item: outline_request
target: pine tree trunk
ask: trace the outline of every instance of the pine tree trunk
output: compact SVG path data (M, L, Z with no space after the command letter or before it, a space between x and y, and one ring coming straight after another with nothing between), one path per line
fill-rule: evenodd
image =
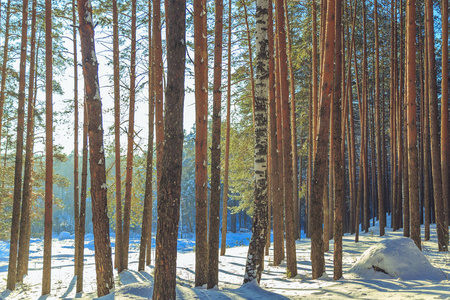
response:
M78 7L80 35L82 50L83 66L83 70L85 81L86 99L88 118L89 145L91 181L92 213L92 217L94 221L93 226L97 283L97 295L100 297L109 294L114 288L114 282L109 231L109 219L107 213L107 191L104 148L103 138L102 107L99 84L98 71L98 63L95 52L94 39L94 26L92 16L92 8L90 0L78 0Z
M334 125L334 165L335 179L334 184L335 206L334 235L334 266L333 279L338 281L342 276L342 247L343 225L344 206L345 202L344 193L344 183L345 169L341 150L343 139L345 135L345 131L342 130L341 118L341 111L342 75L342 40L341 36L342 32L342 9L341 0L336 0L336 18L335 59L335 70L334 95L332 108L334 109L333 113L336 117L333 119Z
M120 82L119 49L119 38L118 15L117 0L112 0L113 8L113 58L114 80L114 130L115 142L114 146L115 156L115 185L116 215L115 222L116 220L115 232L116 236L115 239L115 266L120 274L123 269L122 222L122 215L121 178L120 139Z
M382 158L381 135L381 131L380 102L380 79L379 56L380 58L379 49L379 37L378 14L378 1L374 0L374 18L375 49L375 118L376 144L376 159L378 198L377 197L378 207L378 212L380 235L381 236L385 235L386 218L384 204L384 198L383 179Z
M206 2L203 0L195 0L194 5L194 32L195 54L195 85L196 119L196 155L195 159L196 169L195 175L196 179L196 255L195 278L195 286L202 286L207 283L208 261L208 246L207 241L208 229L207 218L208 214L207 187L207 140L208 92L208 63L207 51Z
M326 166L330 118L330 108L333 80L334 47L335 35L335 0L328 0L328 7L326 27L326 39L324 53L324 59L321 86L322 84L321 99L321 103L318 139L318 147L314 162L313 187L311 198L311 247L312 279L316 279L322 276L325 270L322 235L323 210L322 202L322 198L325 182L325 178L327 171Z
M183 139L183 117L185 66L186 36L185 24L186 18L186 4L184 0L167 2L166 13L166 28L167 60L168 64L165 112L165 126L166 138L163 149L164 153L162 167L160 194L158 194L158 219L157 226L155 272L154 278L153 299L175 299L177 244L177 237L180 208L182 163Z
M448 251L448 227L445 227L445 217L443 199L441 165L439 131L438 100L437 95L436 65L434 43L434 29L433 8L431 0L426 0L427 14L427 40L428 56L429 94L430 120L431 144L432 168L434 201L435 202L436 224L436 228L437 230L439 251Z
M293 192L294 210L293 208L294 216L294 239L300 239L300 225L299 202L298 158L297 139L296 110L295 95L295 82L293 65L292 42L288 9L287 2L288 1L284 0L286 25L287 48L288 66L290 82L289 89L290 96L291 122L291 132L292 140L291 138L293 180Z
M248 49L249 64L250 78L251 90L252 102L253 122L255 122L255 79L253 65L253 50L252 50L254 46L252 43L251 38L250 26L249 25L247 8L245 0L241 0L244 10L244 17L246 28L246 30Z
M223 202L222 225L222 233L221 250L220 254L221 256L225 255L226 249L227 220L228 210L228 193L229 185L228 187L229 167L230 138L231 104L231 68L229 67L227 69L227 81L228 85L227 90L227 107L226 130L225 152L224 173L224 180ZM229 1L228 12L228 47L227 51L228 55L227 61L229 66L231 66L231 32L232 16L231 14L232 10L231 1Z
M52 132L53 128L53 118L52 95L53 89L52 82L53 78L52 71L52 5L51 0L45 0L45 20L46 24L45 35L45 45L46 77L45 81L46 91L46 139L45 146L46 164L45 187L45 206L44 229L44 242L43 265L42 295L50 294L51 288L51 256L52 234L53 180L53 136Z
M417 145L416 105L416 48L415 44L416 38L416 5L415 0L407 0L407 7L406 23L407 27L406 43L407 51L406 64L407 102L407 121L408 165L408 174L410 203L411 229L410 235L419 249L421 249L420 227L419 208L418 156ZM406 228L406 221L405 223L405 230Z
M77 48L76 7L75 0L72 0L72 16L73 26L72 30L73 38L73 59L74 81L74 178L74 212L75 238L74 261L74 275L77 276L78 254L78 249L79 237L78 233L79 223L79 149L78 145L79 119L78 88L78 67Z
M449 129L449 114L448 110L449 94L449 84L448 80L449 76L448 65L448 45L449 41L448 36L448 0L442 0L442 4L441 8L442 12L442 70L441 93L441 161L442 171L443 193L444 218L444 227L448 229L450 217L450 212L449 208L450 202L450 177L449 160L450 152ZM447 234L447 242L449 238Z
M221 101L222 53L223 9L223 0L215 0L215 28L214 51L214 75L212 129L211 160L211 187L210 198L211 196L210 206L208 246L209 251L208 268L208 279L207 288L213 288L218 285L218 281L219 263L218 258L220 222L220 156L221 152L220 147L221 125Z
M424 108L423 120L424 126L423 142L424 146L424 154L423 158L424 164L424 207L425 221L424 240L426 241L430 240L431 206L431 201L430 197L431 193L433 187L431 183L429 174L431 173L430 166L430 132L429 107L430 109L429 100L429 71L427 43L427 36L426 29L427 25L425 21L424 60L424 98L423 96Z
M0 147L1 145L2 130L3 122L4 108L6 89L6 76L8 57L9 49L9 45L10 15L11 17L10 6L11 0L8 0L6 6L6 18L5 22L4 41L2 67L1 73L0 94Z
M283 147L282 124L282 111L280 84L279 60L278 55L279 51L277 34L275 35L274 46L276 50L274 65L274 72L276 77L275 81L276 97L276 137L277 139L276 162L274 162L274 167L275 173L274 184L276 187L274 197L273 195L274 201L272 205L273 209L273 222L274 254L273 265L278 266L285 257L284 248L284 228L285 224L284 217L284 188L283 171L284 167L283 156ZM275 1L275 10L277 6L277 1Z
M81 183L80 205L79 210L79 227L77 233L79 237L77 248L78 248L77 274L77 281L76 292L79 293L83 290L83 280L84 258L84 243L85 231L86 209L87 187L87 179L88 157L88 117L87 112L86 97L84 100L85 103L83 111L84 117L83 122L82 145L82 160Z
M160 180L162 172L163 145L164 141L164 118L163 113L164 109L163 98L163 62L162 55L161 22L161 0L153 0L154 9L153 20L153 31L154 53L154 67L155 77L154 81L155 91L155 113L156 157L157 179L157 194L161 194L160 185Z
M129 238L130 232L131 209L132 193L133 166L134 146L134 122L135 116L136 86L136 0L131 0L131 47L130 70L129 118L129 123L127 135L127 156L126 167L125 190L124 206L123 227L122 253L123 257L123 268L128 269Z
M28 274L28 269L29 251L31 232L31 221L30 217L32 200L31 198L32 192L32 174L33 164L34 134L34 117L36 98L34 97L36 72L35 61L36 63L36 19L37 13L36 11L37 1L33 0L32 7L31 39L29 83L28 88L28 102L26 148L23 187L22 204L20 218L19 242L17 264L17 282L22 282L24 275Z
M282 121L283 125L282 135L283 139L283 145L284 177L284 191L286 244L287 271L288 277L295 277L297 274L296 251L294 225L295 227L294 216L293 175L292 160L292 148L291 117L289 99L289 89L287 77L287 69L286 36L284 10L284 0L277 0L277 29L279 45L279 54L278 59L280 76Z
M153 59L153 50L151 37L149 37L149 62L148 77L149 79L148 94L149 109L148 140L146 174L144 205L140 246L138 270L141 271L145 270L146 260L147 255L147 265L151 264L151 248L152 226L153 191L153 160L154 118L154 88L153 65L152 67ZM148 32L151 32L151 1L149 1L148 6L149 23L148 24Z
M395 98L397 88L396 87L396 82L395 78L396 74L395 66L396 36L396 24L394 11L396 11L395 5L395 1L391 0L391 36L390 59L390 138L391 178L391 226L394 230L398 229L395 227L397 214L396 216L397 191L396 193L397 187L396 182L397 178L396 171L396 129L395 131L396 117Z
M255 150L254 165L255 175L254 210L252 232L252 236L250 241L245 270L244 283L250 282L254 280L260 281L263 267L264 252L267 236L266 232L268 219L267 217L268 201L267 170L267 111L269 67L269 58L267 28L269 4L267 0L257 0L256 7L256 66L255 112Z

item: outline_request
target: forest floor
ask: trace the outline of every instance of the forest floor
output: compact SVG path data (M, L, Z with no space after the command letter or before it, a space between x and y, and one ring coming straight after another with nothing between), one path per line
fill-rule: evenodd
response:
M332 281L333 267L333 241L330 241L330 250L325 254L326 268L326 275L317 280L311 280L310 239L303 239L296 241L298 274L295 278L286 278L286 266L284 262L278 267L272 266L272 247L269 255L265 259L265 269L259 286L252 284L242 286L247 250L247 246L250 233L230 234L228 245L242 245L228 248L225 256L219 257L219 287L214 289L194 288L195 264L195 254L191 249L195 242L191 239L180 239L177 263L177 299L302 299L306 298L335 299L379 299L388 297L394 299L450 299L450 254L437 252L436 229L432 225L430 241L422 241L423 253L433 266L440 270L443 280L434 279L427 268L415 267L421 270L410 270L422 276L415 280L406 280L377 272L371 277L363 277L359 274L352 272L351 268L368 248L383 242L402 239L402 231L394 232L387 228L385 237L379 237L378 227L371 227L368 233L360 233L360 242L354 243L354 235L346 235L343 240L343 267L344 277L337 281ZM38 239L32 241L30 252L29 275L24 278L24 282L13 291L6 290L6 282L8 262L8 243L0 241L0 299L94 299L96 295L94 254L91 236L87 236L85 252L84 293L75 294L76 279L73 275L73 258L74 240L70 235L64 239L54 238L52 246L52 288L51 295L41 296L43 241ZM131 239L129 269L119 275L115 272L116 284L115 293L100 299L151 299L153 282L153 266L147 267L145 272L137 272L138 254L138 239ZM395 258L389 262L394 270L397 265L404 271L406 266ZM407 262L413 259L399 249L394 249L395 255L404 256Z

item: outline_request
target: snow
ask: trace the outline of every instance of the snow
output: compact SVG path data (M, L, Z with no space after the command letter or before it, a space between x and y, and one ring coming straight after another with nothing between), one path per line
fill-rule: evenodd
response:
M382 241L366 250L350 271L360 277L370 279L383 279L398 278L404 280L426 280L439 281L446 280L446 276L443 272L432 265L411 239L403 237L397 239L393 239Z
M437 248L436 227L431 225L431 241L422 241L423 252L418 251L411 239L402 237L403 231L394 232L387 228L385 237L378 237L378 227L371 228L368 233L360 233L360 242L354 243L354 235L345 235L343 239L343 280L332 281L333 267L333 242L330 240L330 251L325 254L326 272L320 279L311 280L310 240L303 238L296 242L298 275L294 278L286 278L286 265L284 260L280 266L272 266L273 247L264 262L265 268L259 285L254 282L243 285L244 271L251 232L228 233L226 255L219 258L219 285L214 289L194 288L195 269L194 236L185 235L178 241L177 275L177 299L300 299L321 298L344 299L377 299L389 297L393 299L416 298L427 299L431 298L440 299L450 298L450 285L448 279L450 271L450 253L438 253ZM74 238L69 233L69 238L60 240L57 234L52 241L52 271L51 294L44 299L72 299L76 298L91 299L96 298L95 267L92 235L86 235L85 249L84 294L75 294L76 279L73 275ZM38 299L41 295L43 240L33 238L30 249L29 275L24 278L24 282L13 291L6 290L6 282L9 252L9 242L0 241L0 299ZM153 283L154 266L146 267L145 272L137 272L140 238L134 235L130 240L129 269L119 274L115 271L115 292L99 299L151 299ZM373 264L391 275L373 269Z

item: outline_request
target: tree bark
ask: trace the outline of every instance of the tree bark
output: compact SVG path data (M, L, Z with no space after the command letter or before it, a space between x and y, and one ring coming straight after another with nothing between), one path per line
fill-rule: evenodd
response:
M449 76L448 65L448 44L449 40L448 35L448 0L442 0L441 11L442 9L442 70L441 93L441 161L442 171L443 193L444 219L444 227L448 229L450 217L449 203L450 205L450 171L449 167L450 153L449 128L449 114L448 110L449 94L449 84L448 80ZM449 238L447 234L447 242Z
M287 63L286 42L285 19L284 11L285 9L283 0L277 0L277 29L279 45L279 54L278 59L280 76L282 121L283 125L282 135L283 139L283 155L284 191L286 246L287 270L288 277L295 277L297 274L296 247L295 242L294 201L293 188L293 182L292 153L293 150L291 141L292 137L291 126L291 118L289 98L289 89L287 77Z
M335 30L335 0L328 0L328 7L326 27L326 36L323 68L321 86L322 86L321 97L321 104L318 137L318 148L315 156L314 163L313 185L311 199L311 218L311 251L312 273L312 278L316 279L322 276L325 271L322 234L323 210L322 199L326 173L327 173L326 166L330 118L330 106L333 82L333 74Z
M343 228L344 202L344 180L345 172L342 154L341 150L343 138L346 132L342 130L341 118L338 116L341 116L342 70L342 40L341 36L342 32L342 9L341 0L336 0L336 19L335 58L335 70L334 95L332 108L334 116L337 116L333 119L334 125L334 170L335 174L334 185L335 207L334 232L334 266L333 279L338 281L342 276L342 244Z
M114 288L114 282L109 231L109 219L107 213L107 190L103 136L102 109L98 73L98 63L95 52L94 35L94 26L92 16L92 6L90 0L78 0L79 27L82 50L83 70L85 81L86 99L88 118L89 149L90 161L91 183L92 210L94 239L95 253L95 259L97 283L97 295L100 297L109 294Z
M257 0L256 7L256 60L255 117L255 152L254 163L255 175L254 210L252 232L252 236L250 241L245 270L244 283L250 282L254 280L260 281L263 267L264 252L267 236L266 232L267 228L268 214L267 215L268 203L267 168L267 111L269 68L269 58L267 28L269 4L267 0Z
M419 210L418 169L417 131L416 118L416 48L415 44L416 38L416 5L415 0L407 0L407 17L406 15L407 32L406 40L407 50L406 64L407 68L406 72L407 94L407 121L408 165L408 172L409 190L411 225L410 235L419 249L421 249L420 226Z
M45 53L46 75L45 83L46 89L46 140L45 144L46 164L45 187L45 196L44 239L43 270L42 291L42 295L50 294L51 289L51 256L52 234L52 222L53 190L53 136L52 132L53 128L53 117L52 94L53 90L52 81L53 79L52 68L52 5L51 0L46 0L45 3L45 45L46 55Z
M149 36L149 63L148 76L149 80L148 93L149 113L148 136L147 163L146 168L146 180L145 187L144 206L141 237L138 270L142 272L145 268L146 262L146 254L147 256L147 265L151 264L151 248L152 226L153 191L153 150L154 128L154 84L153 53L152 40ZM148 3L148 13L149 19L148 28L148 32L151 32L151 19L150 17L152 13L151 8L151 0Z
M207 283L208 261L208 246L207 241L208 229L207 218L208 214L207 187L207 138L208 92L208 69L207 43L206 4L205 0L195 0L194 5L194 32L195 54L195 85L196 119L196 155L195 159L196 169L196 253L195 280L195 286L202 286Z
M20 217L19 244L17 270L17 282L23 282L23 276L28 273L29 250L31 233L31 221L30 216L32 200L32 174L33 164L34 134L34 117L36 98L34 98L36 70L35 63L36 59L36 21L37 11L36 13L37 0L33 0L32 4L31 39L30 62L30 66L28 92L28 102L26 146L25 163L23 186L22 204Z
M9 50L9 46L10 16L11 16L10 7L11 0L8 0L6 6L6 13L5 11L6 17L5 23L4 40L3 55L1 76L0 91L0 147L1 145L2 130L3 122L4 108L6 88L6 76L8 57Z
M83 111L84 117L83 122L82 145L82 160L81 183L80 205L79 210L79 225L78 232L79 238L77 248L78 246L78 251L77 272L76 270L77 277L77 281L76 292L79 293L83 290L83 280L84 258L84 243L85 231L86 209L87 187L87 179L88 157L88 117L87 113L86 96L84 102L84 107Z
M155 274L154 278L153 299L175 299L177 246L177 238L181 191L182 156L183 146L183 117L185 66L186 37L185 39L186 4L185 0L166 2L166 24L167 60L168 64L165 112L165 128L166 138L164 144L160 192L158 196L158 218L156 244Z
M220 220L220 156L221 152L220 147L221 123L221 93L222 61L222 42L223 20L223 0L215 0L215 28L214 51L214 75L212 129L211 160L211 194L209 223L208 250L209 248L208 271L208 280L207 287L210 289L218 285L219 260L218 259Z
M231 14L232 10L231 1L229 1L228 12L228 47L227 51L228 55L227 62L228 62L227 73L227 81L228 85L227 90L227 107L226 130L225 152L224 173L224 179L223 204L222 223L222 227L221 256L225 255L226 249L227 220L228 204L228 191L229 187L228 182L229 178L229 169L230 135L231 107L231 41L231 32L232 16Z
M116 215L115 222L116 220L115 233L116 234L115 241L115 266L120 274L123 269L122 222L122 202L121 191L122 187L121 180L120 137L120 77L119 44L119 34L118 15L117 0L112 0L113 8L113 58L114 80L114 137L115 165L115 185Z
M439 131L438 100L437 95L436 65L434 43L434 30L433 7L431 0L427 0L426 3L427 10L426 11L427 16L426 20L427 24L427 40L428 56L429 94L430 120L431 144L432 168L433 184L433 190L435 206L436 220L436 226L438 238L438 245L439 251L448 251L448 227L445 227L445 215L444 211L443 198L441 166Z
M131 0L131 46L130 69L130 88L129 101L130 99L129 108L129 123L127 135L127 156L126 167L125 190L123 225L123 236L122 245L123 249L122 251L123 259L122 266L124 269L128 269L129 237L130 233L131 207L132 197L133 162L134 150L134 144L133 140L134 134L135 105L136 97L136 18L136 0Z

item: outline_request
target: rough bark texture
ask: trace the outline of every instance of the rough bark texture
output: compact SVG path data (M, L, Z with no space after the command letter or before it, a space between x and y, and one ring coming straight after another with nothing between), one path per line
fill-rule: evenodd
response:
M123 262L122 231L122 213L121 180L120 137L120 83L119 38L118 15L117 0L113 0L113 59L114 81L114 125L115 143L114 147L115 155L115 185L116 215L115 222L116 220L115 232L116 236L115 245L115 266L120 274L123 269Z
M375 113L376 147L376 161L377 177L378 213L380 233L380 237L381 236L385 235L386 217L384 205L384 195L383 184L382 159L381 136L381 132L380 103L380 79L379 56L379 44L378 9L378 1L374 0L374 19L375 49Z
M415 44L416 36L416 5L415 0L407 0L407 13L406 18L407 32L406 41L407 51L406 64L407 68L406 72L407 94L407 123L408 163L409 167L408 168L409 190L411 225L410 235L419 249L421 249L420 227L419 206L418 156L417 141L416 108L416 48Z
M134 144L133 140L134 132L135 107L136 95L136 86L135 88L136 80L136 0L131 0L131 47L130 70L129 118L129 123L127 135L127 156L126 167L125 190L124 208L123 227L122 253L123 257L123 269L128 269L129 236L130 232L131 206L132 198L132 186L133 170Z
M11 290L15 289L17 265L17 255L19 235L19 228L21 208L22 188L23 149L24 121L25 111L24 113L25 99L25 74L26 68L27 46L28 1L24 0L22 8L22 30L20 58L19 88L17 124L16 152L15 161L14 185L13 198L13 203L11 225L11 234L8 272L7 285L7 289Z
M19 246L17 264L17 282L22 282L23 278L28 272L29 249L31 233L31 221L30 217L32 200L32 174L33 164L34 134L34 117L36 98L34 97L35 85L34 86L36 69L35 65L36 51L36 13L37 0L33 0L32 8L31 39L30 62L30 72L28 90L28 102L26 148L23 187L20 227Z
M152 224L153 191L153 150L154 128L154 99L153 74L154 74L152 65L153 61L153 51L151 38L149 36L149 50L150 54L148 76L149 80L148 93L149 110L148 139L146 174L145 192L144 199L144 207L142 223L141 241L140 244L139 261L138 270L142 272L145 268L146 262L146 254L147 256L147 264L151 264L151 246ZM149 21L148 26L148 32L151 32L151 1L149 1L148 8Z
M97 282L97 295L100 297L109 294L114 288L114 282L109 231L109 219L107 213L107 191L103 137L102 110L98 73L98 63L95 52L94 37L94 26L92 16L92 8L90 0L78 0L79 25L83 63L83 68L88 119L89 149L90 161L91 183L92 211L95 254L95 259Z
M163 167L161 177L161 191L158 197L158 218L156 244L156 254L153 299L175 299L177 246L177 239L181 191L182 153L183 149L183 115L186 41L185 36L186 4L185 0L166 2L166 22L167 60L168 64L165 112L165 129L166 137L164 145Z
M342 31L342 11L341 0L336 0L336 16L335 63L335 74L333 106L333 115L337 116L333 119L334 125L334 170L335 174L334 185L335 207L334 234L334 266L333 279L338 281L342 276L342 247L343 225L344 206L345 202L344 193L344 180L345 172L343 159L341 150L343 138L346 132L342 130L341 118L339 116L341 116L342 84L342 41L341 37Z
M322 276L325 271L322 234L323 210L322 199L325 186L325 177L327 173L327 154L330 118L330 106L333 82L334 62L335 21L335 0L328 0L328 10L327 15L324 57L321 88L321 106L319 119L318 144L319 146L314 161L314 165L313 184L311 198L311 250L312 278L316 279Z
M226 130L225 150L224 175L223 207L222 218L222 234L221 249L220 256L225 255L226 249L227 218L228 208L228 190L229 186L228 182L229 172L229 163L230 141L230 132L231 110L231 68L227 68L227 85L228 83L227 92L227 107ZM231 32L232 16L231 14L232 10L231 1L229 1L228 12L228 47L227 51L228 53L228 66L231 66Z
M79 238L77 248L78 246L78 251L77 272L76 270L77 277L77 281L76 292L79 293L83 290L83 280L84 258L84 245L85 231L86 209L87 187L87 179L88 157L88 119L86 101L85 102L83 113L84 113L83 125L82 142L82 160L81 183L80 205L79 210L79 225L78 232Z
M260 281L263 267L264 253L264 249L267 237L268 203L267 168L267 107L269 68L269 57L267 32L268 14L269 5L267 0L257 0L256 7L256 56L255 99L255 149L254 164L255 174L254 209L252 232L252 236L250 241L245 270L244 283L250 282L254 280Z
M156 149L157 184L157 194L160 194L160 180L162 172L163 145L164 139L164 119L163 112L164 108L163 101L163 66L162 53L161 24L161 0L154 0L153 3L154 7L153 8L154 13L153 16L153 32L155 69L154 67L155 77L154 81L155 93L155 117Z
M52 84L52 54L52 11L51 0L45 0L45 6L46 24L45 43L46 55L45 53L46 67L46 143L45 149L46 157L45 195L44 240L43 269L42 291L42 295L50 294L51 289L51 256L52 232L53 180L53 136L52 132L53 128L53 119L52 96L53 89Z
M442 4L441 8L442 12L442 75L443 73L441 84L441 156L443 191L444 221L444 227L448 229L450 217L449 203L450 205L450 170L449 161L450 157L449 124L449 114L448 109L449 93L448 49L448 45L449 41L448 36L448 0L442 0ZM448 234L446 239L449 239Z
M196 180L196 255L195 278L195 286L202 286L207 283L208 261L208 250L207 237L208 233L207 222L208 209L207 198L207 134L208 88L207 49L206 4L205 0L196 0L194 3L194 28L195 58L195 85L196 119L196 153L195 158L196 170L195 174Z
M445 218L442 191L442 181L440 151L438 104L437 91L436 66L434 42L434 29L433 8L431 0L427 0L426 3L427 11L426 9L427 35L428 60L429 90L430 124L431 140L432 171L433 181L433 188L436 217L436 226L438 238L438 245L439 251L448 251L448 227L445 227Z
M223 16L223 0L215 0L215 29L214 52L214 75L212 129L211 160L211 198L210 205L208 247L209 251L208 268L208 277L207 288L214 288L218 283L218 278L219 264L218 257L219 241L220 219L220 158L221 112L221 87L222 65L222 46Z

